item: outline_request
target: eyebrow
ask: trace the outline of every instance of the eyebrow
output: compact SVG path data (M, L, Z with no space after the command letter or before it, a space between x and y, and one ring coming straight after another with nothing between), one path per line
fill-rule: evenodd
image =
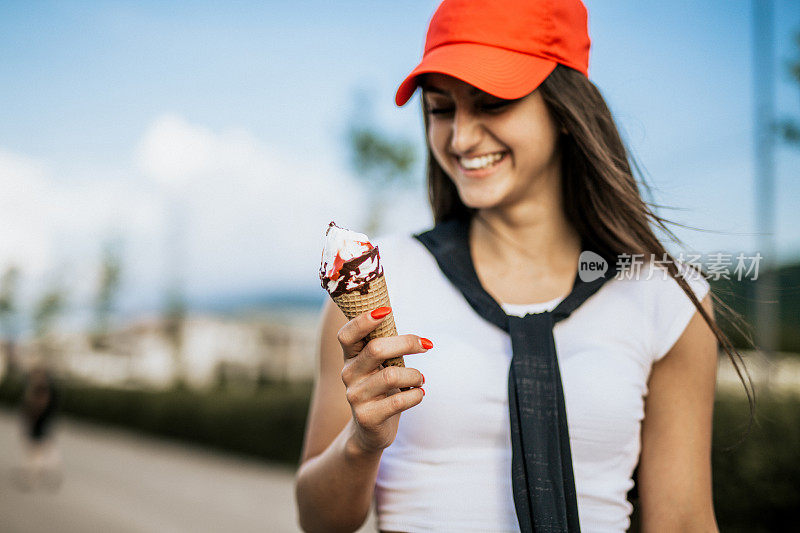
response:
M422 84L421 87L424 91L436 94L448 95L450 94L446 91L437 87L427 84ZM477 88L473 86L468 91L470 95L474 96L484 92Z

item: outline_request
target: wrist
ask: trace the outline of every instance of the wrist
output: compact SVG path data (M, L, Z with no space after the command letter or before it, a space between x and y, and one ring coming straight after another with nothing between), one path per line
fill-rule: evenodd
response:
M371 449L363 443L358 434L357 429L353 427L351 422L351 430L345 442L344 450L346 459L350 462L355 462L359 463L368 462L373 462L380 459L382 454L382 450Z

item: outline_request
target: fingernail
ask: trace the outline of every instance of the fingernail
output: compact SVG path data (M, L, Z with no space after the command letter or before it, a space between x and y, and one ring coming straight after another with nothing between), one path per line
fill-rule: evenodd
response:
M422 378L422 383L424 386L425 380L424 373L423 375L421 372Z
M433 344L429 339L425 338L420 338L421 346L422 344L423 349L428 350L432 348Z
M372 318L377 320L383 318L388 315L391 311L391 307L379 307L372 311L371 314Z
M425 393L424 388L420 387L420 391L421 389L423 393L423 398L425 395Z

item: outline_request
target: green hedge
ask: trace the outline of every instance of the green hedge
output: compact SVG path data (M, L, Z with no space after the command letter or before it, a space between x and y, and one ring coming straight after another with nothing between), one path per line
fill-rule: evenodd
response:
M724 450L738 443L746 429L749 413L746 399L725 397L718 399L715 406L714 441L712 460L715 507L721 531L749 532L797 531L800 518L800 395L780 396L759 395L757 399L756 420L749 437L731 450Z
M61 388L61 411L70 415L106 424L134 429L147 433L185 441L194 442L220 449L295 465L299 459L310 393L310 385L268 385L252 391L239 390L203 392L184 389L160 391L114 389L72 384ZM21 397L21 385L7 380L0 388L0 401L11 404Z
M715 513L720 530L726 533L796 531L800 514L800 395L779 396L765 395L758 396L754 423L749 434L746 433L750 415L748 403L743 393L736 396L718 395L715 403L712 450L712 475ZM631 531L638 531L638 502L634 502L635 508Z
M298 462L307 413L310 385L267 385L255 391L222 391L206 392L175 390L158 392L101 388L82 385L62 386L62 411L74 416L163 436L202 444L225 450L294 465ZM722 531L749 532L793 530L800 508L800 396L759 396L755 424L748 438L734 447L744 435L749 416L746 398L721 395L716 400L712 459L716 516ZM0 403L14 403L21 395L20 383L7 381L0 385Z

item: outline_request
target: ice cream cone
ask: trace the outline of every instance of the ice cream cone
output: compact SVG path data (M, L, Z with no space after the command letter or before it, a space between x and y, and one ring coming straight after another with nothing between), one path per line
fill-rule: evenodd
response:
M364 295L357 291L345 293L332 298L349 320L365 312L374 310L379 307L391 307L385 278L385 274L381 273L378 277L370 281L368 290ZM398 335L392 313L391 313L381 322L382 323L365 338L366 343L375 338L394 336ZM405 367L403 356L384 361L383 365Z

